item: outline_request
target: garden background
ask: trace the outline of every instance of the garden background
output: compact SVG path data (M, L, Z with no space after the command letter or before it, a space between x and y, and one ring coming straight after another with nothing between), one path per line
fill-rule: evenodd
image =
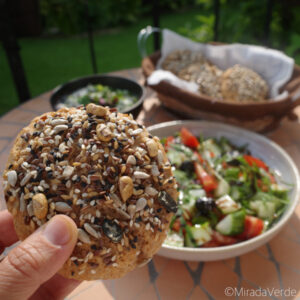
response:
M86 32L89 25L93 27L98 74L121 69L139 67L142 60L138 52L136 40L139 30L148 25L152 25L153 17L152 1L147 0L26 0L22 5L22 0L16 0L18 9L14 12L13 22L18 36L18 41L31 96L36 96L74 78L93 73L90 58L90 51ZM220 9L218 29L218 41L226 43L236 42L261 45L278 49L293 57L298 65L300 62L300 2L295 0L220 0ZM179 33L201 42L213 41L216 37L214 33L215 15L215 0L162 0L158 1L160 20L160 27L171 29ZM18 98L4 50L1 44L0 51L0 115L8 111L18 104ZM272 13L271 20L267 28L266 19L271 6ZM150 38L148 45L149 53L153 50ZM26 8L30 18L29 26L26 17ZM35 8L29 13L29 7Z

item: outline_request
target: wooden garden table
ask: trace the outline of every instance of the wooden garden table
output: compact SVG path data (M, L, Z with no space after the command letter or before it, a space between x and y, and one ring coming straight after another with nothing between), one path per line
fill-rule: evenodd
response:
M238 299L257 298L250 295L259 288L264 289L262 293L268 292L269 296L264 298L277 299L295 299L300 296L300 207L299 205L290 221L281 233L265 246L242 256L217 262L187 262L168 259L157 256L146 266L132 272L121 279L104 281L84 282L74 291L66 299L80 300L103 299L150 299L172 300L179 299ZM0 118L0 166L2 174L13 141L18 132L35 117L43 113L51 110L49 99L51 92L47 92L17 107ZM300 123L295 121L284 120L278 129L268 134L269 138L281 145L291 156L297 165L300 166ZM138 121L148 126L157 123L176 119L176 116L167 111L163 108L153 92L148 90L143 109L138 117ZM143 82L143 77L140 69L130 69L112 73L112 74L124 76ZM242 294L238 296L225 296L225 288L239 288ZM275 288L279 294L282 288L286 294L290 293L296 294L290 297L275 296ZM0 192L3 200L2 182ZM300 118L300 109L296 113ZM229 289L229 293L233 291Z

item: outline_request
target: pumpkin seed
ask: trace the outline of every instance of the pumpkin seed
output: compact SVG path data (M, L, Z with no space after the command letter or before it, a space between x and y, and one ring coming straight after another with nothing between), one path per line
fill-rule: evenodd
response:
M165 191L161 191L158 196L158 200L160 204L166 208L168 212L171 212L176 213L177 211L177 204L175 200Z
M123 233L121 228L117 223L113 221L105 218L102 224L102 229L104 233L112 242L116 243L120 242L123 236Z

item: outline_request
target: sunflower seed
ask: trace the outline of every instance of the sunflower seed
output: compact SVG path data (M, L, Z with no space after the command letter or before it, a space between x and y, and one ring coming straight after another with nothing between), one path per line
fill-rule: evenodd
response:
M150 175L144 172L139 171L135 171L134 173L134 177L138 179L146 179L150 177Z
M144 209L147 204L147 200L144 198L139 198L136 204L136 212Z
M154 157L157 156L158 151L158 147L156 142L152 139L149 139L146 143L147 149L150 156L150 157Z
M99 234L98 233L90 224L86 223L85 222L84 227L85 231L89 233L92 236L97 239L99 238Z
M20 197L20 203L19 208L20 212L24 212L26 207L26 205L24 197L24 193L22 193Z
M83 229L79 228L78 231L78 239L82 242L87 244L91 244L91 241L88 235Z
M62 176L66 178L69 178L72 174L74 170L74 167L68 166L66 166L63 172Z
M30 202L27 206L27 212L30 217L32 217L34 214L32 202Z
M114 203L118 206L122 206L122 203L119 197L114 193L112 193L111 195L110 193L110 198L114 200Z
M136 206L132 204L130 204L127 209L127 210L129 214L131 219L132 219L136 211Z
M126 164L136 165L136 159L133 155L129 155L127 159Z
M157 156L157 160L159 165L162 165L164 161L164 157L162 151L160 150L158 150Z
M125 219L128 220L131 218L129 214L128 214L124 211L122 209L116 208L116 210L119 214L121 216Z
M157 165L152 165L151 172L153 176L159 176L160 173Z
M56 134L62 131L64 131L69 128L68 127L67 125L58 125L56 126L55 126L53 130L53 134Z
M23 186L27 184L32 176L32 174L31 173L27 173L23 179L21 180L20 185Z
M7 173L7 179L9 184L13 187L14 187L17 181L17 174L15 170L13 170L8 172Z
M54 119L49 123L54 126L59 125L67 124L69 122L65 119Z
M55 205L55 210L59 212L66 213L72 211L72 207L67 204L68 203L62 202L56 202Z
M158 192L155 188L148 186L147 186L145 190L146 194L148 194L150 196L155 196Z
M142 133L143 129L139 128L135 130L133 130L131 134L133 135L137 135L141 133Z

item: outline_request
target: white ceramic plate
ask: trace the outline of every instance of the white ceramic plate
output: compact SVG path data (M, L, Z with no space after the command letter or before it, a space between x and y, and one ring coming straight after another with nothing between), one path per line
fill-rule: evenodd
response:
M151 126L147 129L153 134L161 138L172 135L180 130L183 126L189 129L196 135L203 134L204 137L212 137L219 138L223 136L230 140L234 144L240 146L247 144L249 149L253 155L258 157L265 161L273 170L277 170L282 174L284 181L293 184L293 188L289 196L290 202L280 220L270 229L266 232L252 239L234 245L211 248L182 248L165 245L162 246L158 253L159 255L175 259L191 261L206 261L219 260L241 255L254 249L266 243L278 233L288 221L297 205L300 194L300 182L298 170L294 163L288 154L279 146L265 137L246 130L220 123L216 123L205 121L172 121Z

